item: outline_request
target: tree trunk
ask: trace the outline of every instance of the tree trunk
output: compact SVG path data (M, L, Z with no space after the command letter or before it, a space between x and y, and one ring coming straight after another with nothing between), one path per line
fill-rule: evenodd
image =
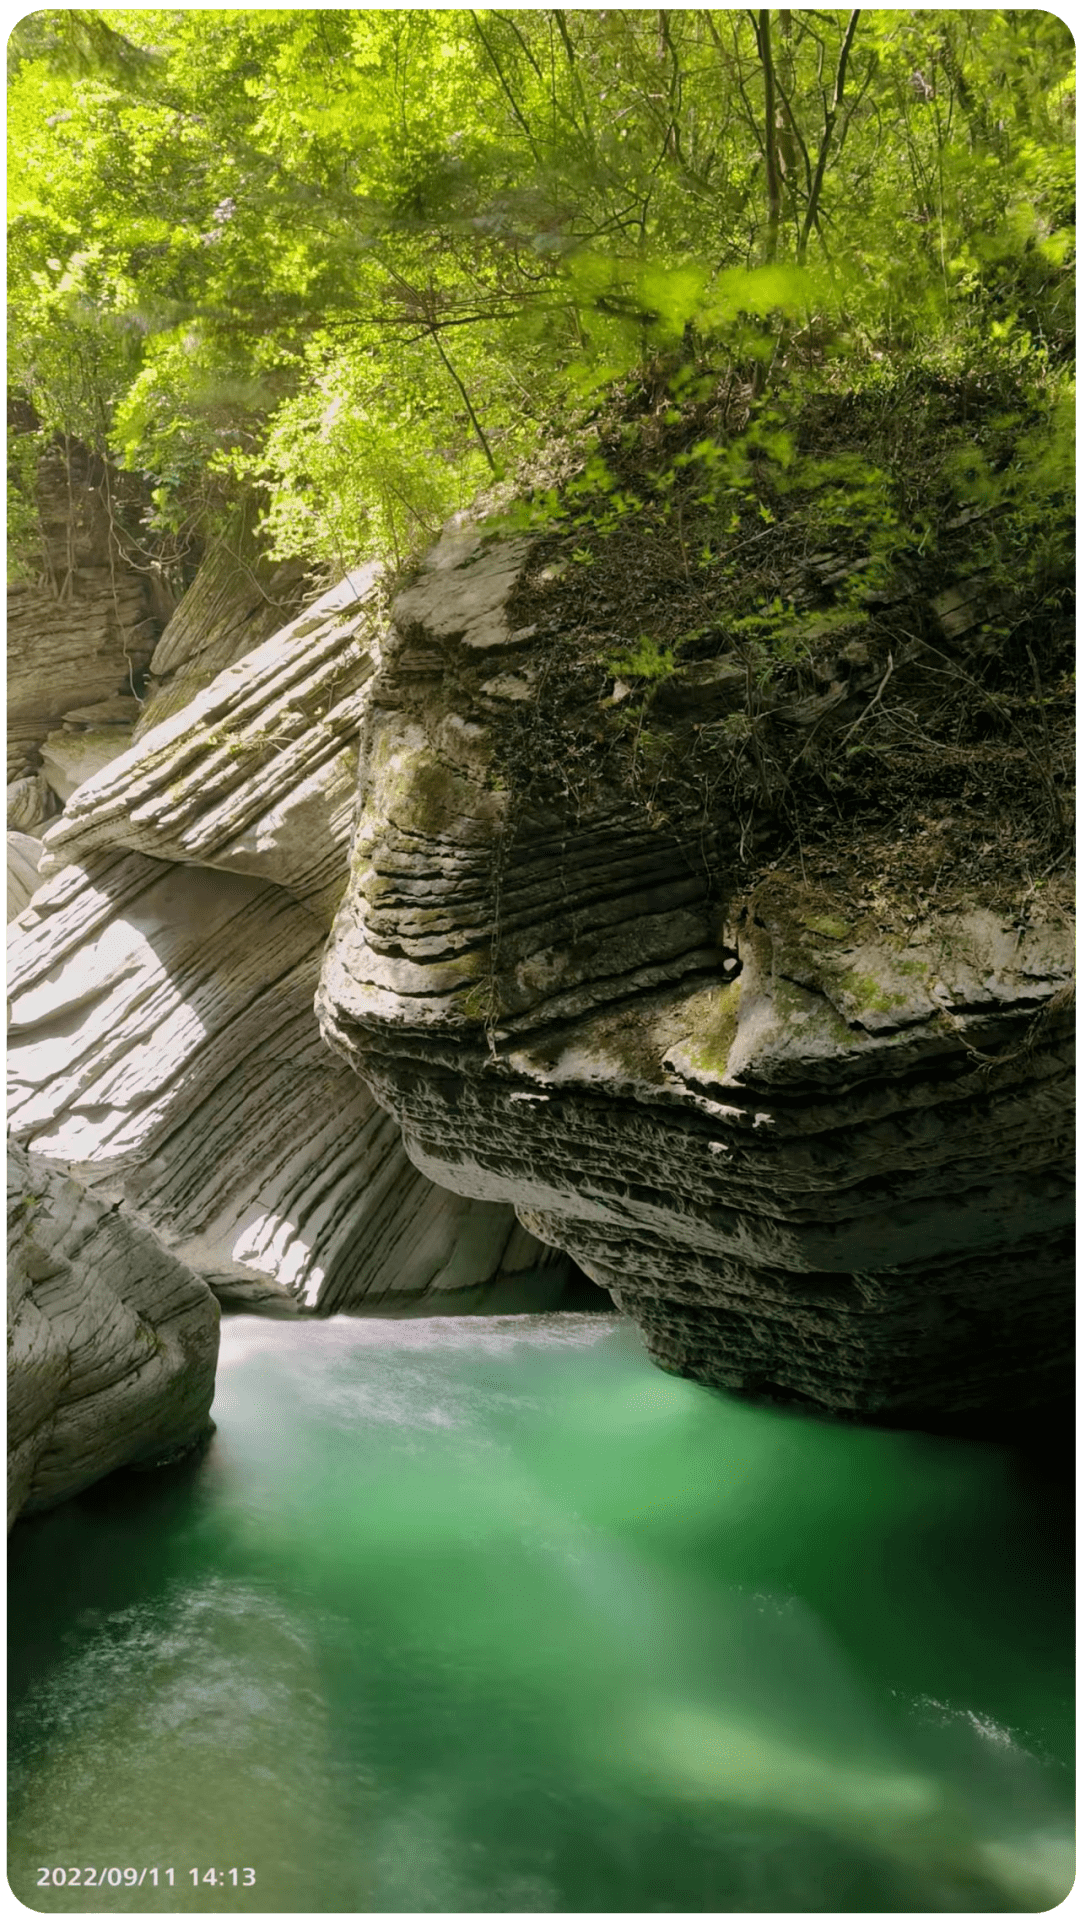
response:
M775 80L771 42L770 11L763 8L759 13L758 46L763 70L765 95L764 124L765 153L768 205L765 257L767 265L775 261L778 243L781 208L781 181L777 145Z

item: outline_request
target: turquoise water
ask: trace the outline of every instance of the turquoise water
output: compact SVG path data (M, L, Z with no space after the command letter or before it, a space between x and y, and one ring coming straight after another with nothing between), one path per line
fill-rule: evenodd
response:
M1061 1900L1072 1880L1071 1495L1002 1447L840 1427L744 1405L654 1370L632 1328L610 1317L553 1316L426 1321L224 1322L214 1440L201 1458L162 1475L123 1475L14 1531L11 1555L10 1882L28 1907L79 1911L837 1911L1040 1910ZM72 1870L144 1871L142 1886L72 1887ZM46 1867L66 1884L37 1886Z

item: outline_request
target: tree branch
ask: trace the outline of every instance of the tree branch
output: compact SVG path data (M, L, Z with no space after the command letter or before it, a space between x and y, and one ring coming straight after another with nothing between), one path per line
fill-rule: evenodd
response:
M493 474L497 476L500 471L482 427L474 409L467 390L446 353L440 340L437 326L433 325L429 329L429 335L442 361L455 383L461 395L469 417Z
M854 9L850 15L839 57L831 106L826 109L824 130L812 187L797 250L797 260L800 265L804 262L810 234L815 223L831 142L839 108L842 102L848 60L861 9Z
M473 25L493 67L516 120L526 136L535 158L539 160L539 150L529 125L515 99L492 47L481 26L475 10L469 9Z

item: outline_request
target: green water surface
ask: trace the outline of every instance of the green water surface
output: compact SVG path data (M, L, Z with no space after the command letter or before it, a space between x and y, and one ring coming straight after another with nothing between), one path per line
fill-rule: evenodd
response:
M653 1369L633 1329L611 1317L555 1314L534 1318L224 1323L214 1439L201 1458L162 1475L122 1475L14 1531L10 1563L10 1885L26 1906L47 1911L1030 1911L1056 1905L1072 1882L1071 1496L1035 1464L1002 1447L840 1427L745 1405ZM72 1887L72 1869L145 1871L141 1886Z

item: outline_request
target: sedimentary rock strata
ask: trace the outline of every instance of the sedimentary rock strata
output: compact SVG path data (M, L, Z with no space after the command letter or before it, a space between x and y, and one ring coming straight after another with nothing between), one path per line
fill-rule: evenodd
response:
M240 875L193 869L117 851L69 865L38 893L14 930L10 962L9 1125L34 1151L73 1166L94 1191L123 1202L169 1249L235 1305L305 1304L329 1311L465 1294L511 1272L533 1271L548 1284L565 1276L565 1264L522 1234L509 1207L476 1206L432 1187L405 1156L397 1127L360 1082L325 1052L311 1011L325 930L281 889Z
M133 564L117 522L113 482L98 460L74 443L50 448L43 460L37 489L43 540L41 576L16 582L8 587L7 649L8 695L8 781L36 766L38 748L70 709L135 692L172 605L159 579L149 569Z
M1063 912L1033 904L1020 919L969 904L922 918L904 937L881 932L871 911L845 921L803 882L779 873L741 904L715 884L722 853L698 821L653 819L640 784L567 785L563 808L537 796L520 752L522 712L544 669L506 611L525 548L487 548L457 531L398 602L365 718L352 872L324 966L319 1003L324 1035L394 1112L415 1165L466 1196L514 1202L525 1225L568 1253L637 1320L661 1363L709 1382L865 1417L915 1421L992 1407L1028 1407L1062 1386L1071 1309L1071 925Z
M188 591L183 596L156 644L149 666L136 731L139 738L182 708L222 671L280 630L302 608L304 569L297 561L270 561L260 549L250 528L250 511L211 544Z
M164 859L272 880L327 926L341 893L354 802L357 732L375 660L375 569L344 581L271 639L222 672L180 711L167 717L78 790L46 837L43 872L102 848L122 846Z
M44 843L48 878L12 932L9 1122L19 1140L78 1169L79 1176L129 1209L231 1304L319 1312L477 1304L490 1284L555 1305L571 1270L566 1258L531 1240L507 1205L494 1207L433 1188L405 1156L397 1127L362 1084L321 1045L312 1005L327 928L345 883L356 774L357 730L377 657L373 575L345 581L275 638L246 656L77 791Z
M93 1197L63 1172L8 1146L8 1377L9 1519L54 1505L120 1465L157 1463L192 1446L205 1429L213 1395L220 1311L209 1289L123 1212Z

